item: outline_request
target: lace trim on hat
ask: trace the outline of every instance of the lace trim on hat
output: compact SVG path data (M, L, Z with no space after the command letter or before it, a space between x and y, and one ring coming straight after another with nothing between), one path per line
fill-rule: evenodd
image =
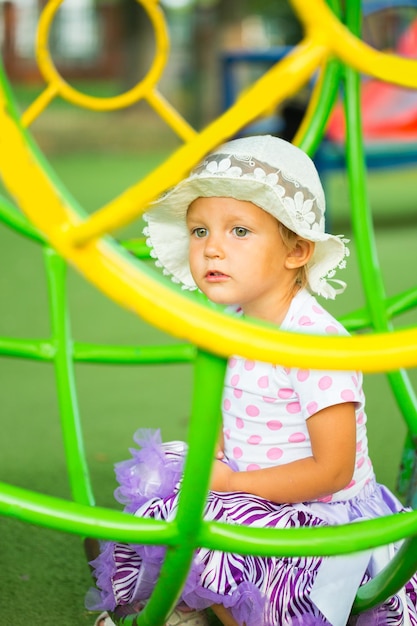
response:
M340 262L324 276L321 277L316 281L309 280L310 288L319 295L327 299L334 299L336 295L338 295L344 292L347 285L345 282L338 279L334 279L337 269L346 269L346 258L350 256L350 251L346 244L348 244L350 240L344 237L344 235L335 235L344 245L344 254Z
M259 181L271 187L280 198L285 207L299 225L300 229L313 231L324 232L324 207L320 207L316 198L307 187L302 186L300 182L287 176L284 172L254 158L250 155L232 155L217 153L209 156L191 171L188 181L196 177L200 178L217 176L221 177L250 179Z

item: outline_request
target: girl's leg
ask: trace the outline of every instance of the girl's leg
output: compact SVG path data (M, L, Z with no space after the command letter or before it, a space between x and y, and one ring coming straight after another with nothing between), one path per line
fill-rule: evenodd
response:
M210 607L214 613L220 620L224 626L239 626L230 613L223 605L217 604Z

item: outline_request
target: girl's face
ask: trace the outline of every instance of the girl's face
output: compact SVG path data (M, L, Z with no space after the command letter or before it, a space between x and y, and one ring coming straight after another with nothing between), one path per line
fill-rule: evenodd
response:
M276 219L253 203L224 197L197 198L190 206L187 215L187 224L190 235L189 260L191 272L198 287L213 302L226 305L240 305L246 315L274 322L279 324L284 317L294 293L297 268L306 263L312 252L313 244L300 238L291 252L285 245L279 231L279 225Z

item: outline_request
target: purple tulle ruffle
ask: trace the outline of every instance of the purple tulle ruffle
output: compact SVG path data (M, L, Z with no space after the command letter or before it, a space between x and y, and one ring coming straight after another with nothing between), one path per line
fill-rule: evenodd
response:
M295 557L291 559L277 559L226 553L200 548L196 552L179 600L191 608L201 610L215 604L221 604L231 612L236 622L248 626L277 626L277 616L285 626L328 626L328 622L310 598L310 593L321 564L320 557ZM353 498L345 502L328 503L318 502L280 505L245 493L209 493L204 514L206 521L261 527L308 527L345 524L394 514L404 510L401 504L389 490L372 480ZM178 508L179 492L187 448L184 442L162 443L160 431L138 430L133 438L139 447L130 449L131 458L116 465L115 470L119 486L115 492L116 499L123 504L127 513L168 522L174 519ZM99 590L90 590L86 598L86 606L91 610L113 610L118 606L128 607L148 600L159 578L166 550L164 546L102 542L100 556L92 563ZM403 624L403 606L397 594L377 608L358 616L350 616L347 626L378 626L389 623L395 626ZM417 577L413 577L406 588L412 626L417 626Z
M113 558L115 542L100 542L100 547L101 551L98 557L90 563L94 570L94 575L96 579L97 588L90 588L85 597L85 605L88 610L95 611L102 611L104 607L107 610L114 610L116 606L112 583L112 578L115 571L115 566Z
M125 506L124 511L128 513L134 513L144 504L154 497L163 498L178 490L178 484L181 479L187 447L186 443L179 441L173 441L166 444L162 443L160 430L138 429L133 438L140 449L132 448L128 449L133 458L115 464L116 478L119 484L114 493L116 500Z

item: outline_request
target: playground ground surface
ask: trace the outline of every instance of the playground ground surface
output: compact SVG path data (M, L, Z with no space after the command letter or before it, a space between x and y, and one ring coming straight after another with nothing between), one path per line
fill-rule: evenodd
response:
M141 427L161 427L164 440L186 438L192 377L189 365L140 367L78 364L76 368L76 380L88 458L98 505L115 507L113 463L126 458L134 430ZM28 525L13 519L0 518L1 567L0 626L90 626L96 617L84 609L84 595L91 583L81 541L78 537ZM11 359L0 359L3 434L0 439L0 479L13 484L63 498L69 498L52 366ZM56 124L55 132L47 134L37 122L33 129L55 170L80 204L88 210L97 208L154 167L166 154L166 148L177 145L171 136L165 141L154 133L155 145L139 132L126 132L125 150L112 138L115 126L107 125L105 115L95 138L89 133L89 113L83 116L84 132L78 133L69 117ZM375 216L377 245L387 294L392 295L414 285L417 263L416 168L409 168L395 172L374 172L369 175L370 196ZM0 318L1 335L15 337L49 337L49 323L46 286L41 247L0 225L0 288L2 303ZM174 341L107 299L73 270L69 268L68 283L72 330L75 340L107 343L148 344ZM378 479L394 489L406 429L384 376L366 375L370 447ZM331 175L328 187L333 232L351 236L345 174ZM328 307L338 316L364 304L357 263L355 247L352 242L352 254L343 277L348 283L348 290ZM140 228L137 223L116 236L138 236ZM417 324L414 311L397 321L402 325ZM121 115L119 129L125 131L125 119ZM411 376L416 384L417 376L412 371Z

